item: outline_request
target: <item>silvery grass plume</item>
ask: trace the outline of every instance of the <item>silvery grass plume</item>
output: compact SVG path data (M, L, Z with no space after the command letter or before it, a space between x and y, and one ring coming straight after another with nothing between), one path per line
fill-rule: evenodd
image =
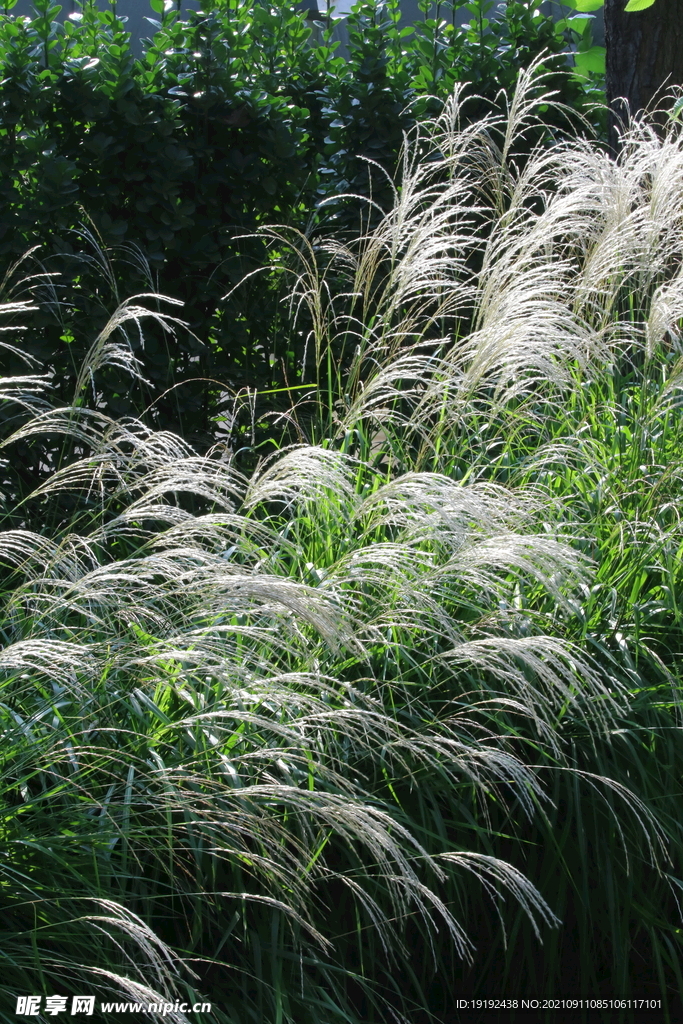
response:
M44 376L34 374L21 377L0 377L0 399L14 403L28 410L45 407L46 403L42 397L47 382ZM24 328L20 325L14 323L6 324L2 322L5 318L12 320L27 313L34 311L37 307L26 301L0 302L0 336L4 337L21 334ZM40 366L37 360L18 346L5 340L0 340L0 349L10 353L25 363L33 370Z
M291 246L289 307L296 318L306 308L319 388L330 371L337 403L323 432L343 437L356 429L381 441L395 437L397 453L412 445L411 465L434 465L447 435L471 437L489 415L499 438L519 426L521 406L526 428L541 431L544 418L556 414L580 378L587 382L623 359L659 358L675 344L681 303L681 177L683 166L681 122L672 120L664 136L646 122L634 122L625 132L620 157L616 161L591 140L574 136L524 152L525 134L538 121L537 104L554 102L551 93L538 94L544 79L535 63L520 79L506 117L492 115L463 125L467 98L458 86L439 119L419 125L406 141L393 206L377 226L351 242L308 237L283 229L265 229L279 250Z
M75 406L30 415L3 447L48 436L64 438L65 450L21 507L40 503L42 530L15 527L0 534L0 560L4 568L2 676L3 928L12 938L4 986L24 989L36 972L65 986L137 995L198 992L213 959L224 965L225 1021L258 1011L263 1019L306 1020L325 992L329 1019L346 1019L345 975L379 1000L372 978L349 967L359 955L380 955L385 964L407 963L406 925L413 922L429 944L444 927L457 957L471 961L472 945L452 903L473 873L498 905L506 894L516 900L536 931L559 922L539 891L516 866L494 856L428 837L408 808L425 779L465 804L474 796L485 826L491 801L520 808L528 818L545 814L549 803L540 773L523 759L517 737L495 730L496 710L529 721L538 742L566 761L555 735L559 720L588 722L603 734L624 700L618 682L597 674L583 655L514 612L513 589L525 581L565 603L587 570L584 558L538 528L539 496L418 471L385 481L365 462L323 447L301 446L280 453L247 481L230 464L199 456L181 439L131 420L116 422L97 411ZM662 836L648 809L626 790L623 799L655 844ZM69 521L51 519L50 506L67 493L74 511ZM91 373L121 354L100 341ZM344 934L353 915L363 924L357 939Z

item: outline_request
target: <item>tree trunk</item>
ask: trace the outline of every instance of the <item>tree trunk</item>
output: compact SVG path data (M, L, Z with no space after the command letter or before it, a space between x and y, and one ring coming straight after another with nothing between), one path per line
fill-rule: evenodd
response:
M618 147L618 128L620 121L626 121L625 99L631 114L636 114L654 102L655 108L662 100L671 85L683 85L683 0L657 0L652 7L640 12L625 13L626 0L605 0L604 12L606 55L606 92L609 109L609 143L615 153Z

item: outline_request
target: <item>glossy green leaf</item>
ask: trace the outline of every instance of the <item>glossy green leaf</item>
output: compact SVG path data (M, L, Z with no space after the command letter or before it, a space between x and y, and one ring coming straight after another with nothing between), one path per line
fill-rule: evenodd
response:
M565 5L581 13L589 13L598 10L604 6L604 0L565 0Z
M604 74L605 70L605 47L594 46L585 51L580 51L574 54L575 64L576 68L582 72L589 72L597 74Z

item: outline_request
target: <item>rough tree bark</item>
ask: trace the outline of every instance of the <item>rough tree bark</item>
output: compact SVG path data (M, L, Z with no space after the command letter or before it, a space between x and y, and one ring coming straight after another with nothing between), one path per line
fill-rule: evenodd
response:
M607 102L610 109L609 140L611 148L616 152L618 145L617 127L625 112L621 99L625 97L632 115L646 108L657 95L662 96L671 85L683 85L683 0L657 0L653 6L641 12L626 13L624 9L628 0L605 0L604 12L606 56L606 86Z

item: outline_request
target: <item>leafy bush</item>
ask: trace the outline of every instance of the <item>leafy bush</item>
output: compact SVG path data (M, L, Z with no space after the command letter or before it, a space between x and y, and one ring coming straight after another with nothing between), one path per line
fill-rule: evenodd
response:
M516 159L533 118L532 75L524 75L507 117L466 124L457 90L440 119L418 129L391 212L357 241L310 245L294 233L267 232L282 253L293 239L292 306L309 302L315 359L329 392L316 387L284 422L300 440L276 452L247 478L220 448L202 457L182 438L78 404L52 408L35 370L2 383L17 429L4 448L51 444L38 489L22 496L16 459L6 466L2 678L2 921L7 989L156 991L210 998L218 1020L271 1022L438 1020L457 995L630 995L668 1000L681 993L681 876L680 521L681 280L683 131L674 121L663 140L646 126L633 128L617 161L581 139ZM80 383L114 366L142 372L120 328L158 312L125 303L91 347ZM351 349L335 379L329 353Z

